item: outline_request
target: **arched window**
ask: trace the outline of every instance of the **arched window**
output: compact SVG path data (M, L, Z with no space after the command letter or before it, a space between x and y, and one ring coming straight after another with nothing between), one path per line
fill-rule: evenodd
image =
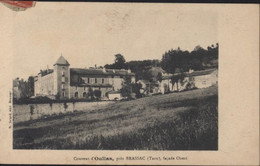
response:
M78 98L78 92L75 92L75 98Z
M87 97L87 93L85 91L83 94L84 99L85 98Z

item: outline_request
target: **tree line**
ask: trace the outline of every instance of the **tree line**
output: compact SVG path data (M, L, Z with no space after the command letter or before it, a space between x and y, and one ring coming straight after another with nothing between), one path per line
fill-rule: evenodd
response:
M136 76L137 80L141 79L150 80L152 75L150 71L152 67L161 67L165 71L172 74L177 73L186 72L190 69L197 70L203 70L208 68L217 67L218 65L218 50L219 46L217 42L215 45L213 44L205 49L198 45L191 51L183 50L179 47L176 49L171 49L165 52L162 56L161 60L156 59L152 60L146 60L132 61L126 62L124 56L120 54L115 54L115 60L113 64L106 64L104 67L108 69L130 69Z
M171 49L171 50L165 52L162 56L161 65L164 70L169 73L187 72L189 69L198 70L203 70L210 67L217 67L218 63L217 64L218 56L218 43L215 44L217 45L212 45L207 47L207 49L205 49L200 46L196 46L192 52L180 50L179 46L176 50Z

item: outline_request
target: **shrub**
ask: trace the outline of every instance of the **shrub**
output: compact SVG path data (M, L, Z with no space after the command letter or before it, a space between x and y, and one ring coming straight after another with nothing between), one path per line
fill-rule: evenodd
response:
M95 97L98 99L102 98L101 97L101 91L99 90L94 90L94 92L93 92Z

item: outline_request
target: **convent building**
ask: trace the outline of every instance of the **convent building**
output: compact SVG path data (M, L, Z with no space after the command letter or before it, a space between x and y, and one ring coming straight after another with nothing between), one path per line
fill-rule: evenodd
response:
M92 68L84 69L86 68L70 68L70 65L66 59L62 55L54 65L54 69L49 69L42 71L35 76L34 89L34 96L53 96L57 97L61 99L84 98L88 98L93 91L97 90L101 91L101 98L105 98L107 93L112 91L119 91L122 87L123 82L127 79L134 83L135 81L135 74L129 70L119 69Z

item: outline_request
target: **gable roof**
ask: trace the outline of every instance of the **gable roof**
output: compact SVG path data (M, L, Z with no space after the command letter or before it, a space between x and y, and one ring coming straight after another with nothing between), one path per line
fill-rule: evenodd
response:
M61 55L54 65L70 65L66 59L62 56Z

